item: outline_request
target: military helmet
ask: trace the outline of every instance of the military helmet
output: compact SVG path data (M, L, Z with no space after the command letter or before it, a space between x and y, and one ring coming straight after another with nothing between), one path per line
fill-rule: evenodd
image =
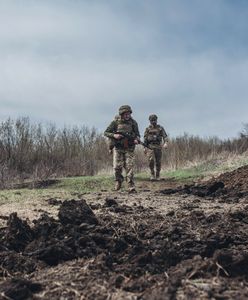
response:
M153 114L149 116L149 121L157 121L158 118L157 115Z
M119 109L119 115L123 115L122 114L127 112L132 113L132 110L130 106L128 105L122 105Z

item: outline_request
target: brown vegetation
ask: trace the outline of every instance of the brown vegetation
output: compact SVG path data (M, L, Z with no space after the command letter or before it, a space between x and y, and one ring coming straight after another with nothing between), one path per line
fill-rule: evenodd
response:
M31 124L28 118L22 118L15 121L10 119L0 125L0 183L2 187L10 185L9 183L18 180L22 182L26 179L39 180L51 177L76 176L81 175L93 175L102 169L106 168L106 164L110 163L105 139L94 128L90 129L84 126L80 128L76 127L59 129L54 125L51 124L46 126L40 124L36 125Z
M90 129L86 127L65 127L61 129L53 125L31 124L28 118L20 118L16 120L9 119L0 124L0 187L11 187L11 183L16 182L22 182L26 179L36 181L59 177L93 175L109 170L112 166L112 158L108 151L108 147L106 139L94 128ZM216 137L205 139L199 137L186 134L175 138L171 138L168 149L163 157L163 167L176 169L184 166L191 162L198 161L204 161L210 158L213 158L224 152L240 154L248 149L247 123L243 130L238 138L224 141ZM140 172L147 167L147 162L140 145L136 150L138 154L136 157L136 171Z

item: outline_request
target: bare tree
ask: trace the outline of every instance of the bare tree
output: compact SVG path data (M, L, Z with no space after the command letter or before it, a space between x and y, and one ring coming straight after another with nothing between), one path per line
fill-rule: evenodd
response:
M57 128L54 124L32 124L28 118L20 118L13 120L10 118L0 124L0 186L3 187L9 186L12 182L22 182L27 179L36 181L46 179L50 177L76 176L93 175L112 168L112 157L108 153L108 148L106 139L94 128L89 128L85 126ZM221 153L225 152L238 154L242 153L248 149L248 123L245 123L242 131L236 139L221 140L217 137L203 138L186 134L170 139L169 146L165 152L163 158L163 166L176 169L196 161L204 161L210 158L216 157ZM143 149L139 146L136 150L137 155L136 164L136 171L141 171L147 167L147 160L143 153Z

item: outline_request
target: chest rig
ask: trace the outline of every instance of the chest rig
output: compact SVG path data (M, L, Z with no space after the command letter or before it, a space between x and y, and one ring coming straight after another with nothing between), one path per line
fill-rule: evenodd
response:
M160 144L162 140L161 127L158 125L155 127L150 126L148 129L147 138L148 143L151 144Z
M123 135L123 138L119 140L116 141L116 148L122 148L127 149L131 147L134 147L134 143L135 133L133 127L133 123L132 119L125 121L120 118L117 121L116 119L117 124L116 129L116 133Z

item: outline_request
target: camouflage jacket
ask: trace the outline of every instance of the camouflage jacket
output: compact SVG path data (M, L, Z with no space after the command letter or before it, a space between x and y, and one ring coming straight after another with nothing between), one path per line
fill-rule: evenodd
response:
M133 119L127 120L129 121L123 120L119 117L112 121L103 134L114 142L115 148L120 149L127 149L134 150L135 147L134 140L135 139L140 137L140 135L137 122ZM123 138L119 140L114 139L114 134L117 134L115 133L123 134Z
M152 126L154 125L148 125L150 126L146 128L144 135L144 143L150 146L160 147L162 143L166 142L167 140L167 134L162 126L158 125Z

